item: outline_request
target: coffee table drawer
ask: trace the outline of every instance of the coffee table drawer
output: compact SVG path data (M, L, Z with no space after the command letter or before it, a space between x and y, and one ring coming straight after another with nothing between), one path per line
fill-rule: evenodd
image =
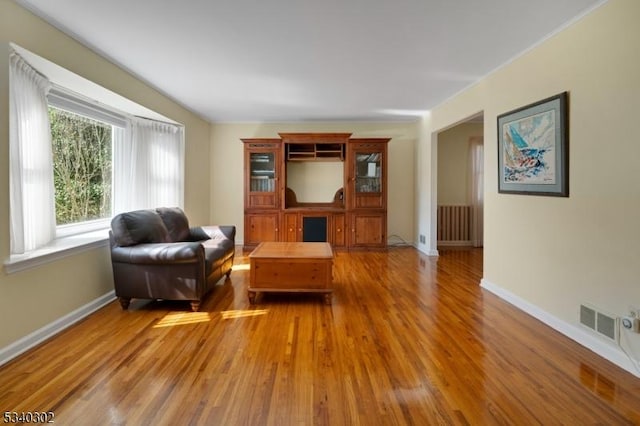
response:
M254 261L254 278L251 284L252 288L272 288L289 289L306 288L310 289L317 288L327 288L331 281L330 277L331 273L331 262L321 261L317 262L309 261L275 261L271 260L266 262L260 261Z

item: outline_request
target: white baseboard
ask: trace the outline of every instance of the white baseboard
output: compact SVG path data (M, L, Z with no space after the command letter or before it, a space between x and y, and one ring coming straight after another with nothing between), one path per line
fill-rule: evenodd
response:
M414 242L414 248L415 248L422 253L428 256L439 256L439 254L438 250L427 250L425 246L419 244L415 244Z
M622 350L603 341L599 338L590 334L584 329L560 319L512 293L490 282L483 278L481 281L481 287L487 290L559 332L630 373L637 377L640 377L640 373L634 366L630 359L626 356Z
M11 344L10 345L0 349L0 365L2 365L58 333L84 318L101 308L115 299L115 291L112 291L98 298L43 327Z

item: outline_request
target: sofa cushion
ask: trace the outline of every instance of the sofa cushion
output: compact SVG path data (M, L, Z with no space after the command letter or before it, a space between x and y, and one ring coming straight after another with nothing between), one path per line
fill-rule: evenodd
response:
M171 242L169 233L160 216L153 210L139 210L120 214L114 217L111 222L111 226L114 238L117 244L122 247L145 243L160 243Z
M175 207L171 208L164 207L160 208L157 208L156 211L160 216L168 232L170 237L173 242L188 241L190 240L190 232L188 219L182 209Z
M191 227L190 230L190 240L193 241L202 241L206 240L211 239L210 235L201 227Z

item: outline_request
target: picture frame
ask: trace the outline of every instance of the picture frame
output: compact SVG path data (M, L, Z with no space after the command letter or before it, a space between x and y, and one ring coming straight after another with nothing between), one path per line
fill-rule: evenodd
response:
M502 114L497 117L498 143L498 193L569 197L569 145L568 122L568 92L563 92L556 95Z

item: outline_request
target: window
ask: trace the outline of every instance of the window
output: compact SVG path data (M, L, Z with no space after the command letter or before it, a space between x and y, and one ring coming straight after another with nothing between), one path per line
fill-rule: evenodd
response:
M51 127L53 155L56 221L57 225L61 225L98 219L103 219L111 216L111 196L112 134L110 125L49 106L49 114Z
M55 259L77 248L93 246L98 241L104 241L111 217L120 212L160 206L184 206L184 127L146 108L90 82L13 44L10 53L9 105L10 129L10 258L5 263L5 269L10 273ZM66 87L58 85L63 80Z
M56 236L60 237L107 227L113 212L113 153L114 137L118 131L123 132L125 124L124 118L58 88L51 91L48 97L48 107L52 144L56 225Z

